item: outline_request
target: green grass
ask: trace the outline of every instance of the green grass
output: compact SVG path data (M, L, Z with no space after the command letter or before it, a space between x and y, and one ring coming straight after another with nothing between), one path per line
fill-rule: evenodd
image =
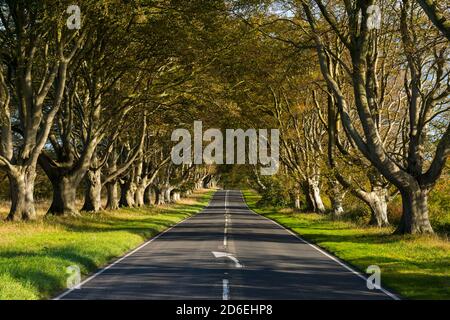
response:
M199 211L207 204L213 192L196 193L193 197L174 205L139 209L122 209L112 212L105 212L98 214L84 214L78 218L53 218L31 223L0 223L0 300L7 299L45 299L53 296L65 288L67 279L66 268L72 265L77 265L84 276L139 245L149 238L157 234L187 217Z
M393 228L378 228L362 227L350 222L334 221L325 215L293 213L289 210L263 207L259 208L256 204L260 197L255 191L245 190L244 195L250 208L259 213L277 222L337 256L363 272L371 265L378 265L381 269L381 276L382 284L400 294L403 298L418 299L450 299L450 243L445 239L434 236L406 236L392 235Z

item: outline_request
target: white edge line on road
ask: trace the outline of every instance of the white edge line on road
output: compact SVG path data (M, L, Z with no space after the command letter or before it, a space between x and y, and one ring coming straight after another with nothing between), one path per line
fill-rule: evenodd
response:
M143 248L174 228L179 225L183 223L197 215L201 213L209 206L214 195L213 195L206 206L202 210L197 213L190 216L186 218L148 240L141 245L131 251L117 260L105 267L101 269L91 276L87 278L78 285L77 288L67 289L66 291L51 300L59 300L72 292L76 290L81 290L81 287L101 274L115 265L119 263L125 259Z
M263 218L268 220L277 225L281 228L285 230L293 236L304 243L312 247L324 255L331 259L351 272L366 281L367 281L367 277L354 269L337 258L323 250L317 246L302 238L297 234L277 222L262 215L257 213L250 208L249 207L241 191L241 196L243 201L247 207L249 211ZM378 289L391 298L395 300L402 300L398 296L390 292L382 287Z

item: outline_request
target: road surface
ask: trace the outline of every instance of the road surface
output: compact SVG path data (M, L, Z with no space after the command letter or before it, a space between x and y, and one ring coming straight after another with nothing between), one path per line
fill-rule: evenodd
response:
M210 299L218 300L261 299L394 299L386 290L368 290L363 276L355 272L341 262L317 248L305 242L274 222L252 212L245 203L240 191L230 190L221 190L214 195L209 205L199 214L184 221L98 273L82 283L81 289L66 291L58 299Z

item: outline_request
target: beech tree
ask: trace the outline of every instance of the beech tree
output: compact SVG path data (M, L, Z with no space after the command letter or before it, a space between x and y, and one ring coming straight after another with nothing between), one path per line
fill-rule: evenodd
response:
M136 140L135 136L136 132L128 128L113 142L112 147L105 150L105 160L104 165L97 169L101 171L96 173L97 179L100 179L100 187L97 186L96 194L101 194L102 187L106 187L107 195L106 209L114 210L119 208L118 185L118 181L120 177L128 173L129 169L140 155L142 154L146 137L148 133L147 118L144 116L142 130L139 138ZM96 211L100 204L92 205L91 210ZM86 208L88 206L85 199ZM88 185L92 185L92 183L88 183Z
M450 20L449 13L444 10L449 8L445 8L445 2L434 0L416 0L420 4L424 11L436 27L444 34L446 38L450 41Z
M96 151L93 157L89 168L85 176L85 194L83 206L81 210L84 211L99 212L102 208L102 200L101 195L103 186L108 184L108 196L107 207L110 209L117 209L117 196L117 190L113 189L118 187L114 185L116 178L126 172L132 164L142 152L147 131L147 118L145 114L137 113L137 115L142 116L142 125L141 132L131 131L129 126L136 122L137 118L131 117L125 121L126 132L132 135L138 133L137 138L133 138L129 137L131 141L126 141L135 143L135 146L127 152L127 155L120 166L117 165L116 147L120 140L119 136L125 131L124 126L121 126L121 131L116 129L115 133L110 135L109 141L105 141L105 146L97 146ZM109 164L106 170L104 168Z
M302 190L306 197L307 203L307 209L314 212L324 213L325 209L320 192L322 181L322 170L323 164L319 159L323 159L326 131L319 119L317 110L303 101L299 101L294 106L284 94L278 95L274 91L274 115L278 121L280 130L281 142L284 152L281 160L290 171L296 178L298 187Z
M86 38L89 28L85 27L83 31L69 30L65 24L67 17L55 14L55 12L65 12L66 7L52 1L17 1L5 1L0 4L0 44L1 48L0 75L1 138L0 159L0 168L6 172L10 181L11 207L7 220L32 220L36 218L34 203L34 185L38 158L45 145L55 117L59 109L65 93L68 72Z
M333 204L333 211L338 218L343 212L343 208L339 208L339 204L342 204L343 193L344 189L348 191L368 206L371 212L370 224L380 227L389 226L388 215L388 202L392 200L396 192L391 192L389 182L363 157L339 124L338 107L331 91L322 88L324 94L321 100L313 90L314 104L319 113L319 118L326 130L328 135L328 144L327 161L329 169L330 197ZM386 133L383 137L383 143L387 143L392 137ZM393 112L392 121L397 121L401 115L397 113ZM392 104L392 110L398 110L398 105ZM328 57L329 65L333 59ZM337 72L335 69L329 72Z
M379 58L377 30L368 28L371 17L367 9L375 1L358 1L352 4L348 3L343 6L345 19L338 19L337 11L338 7L330 3L326 5L321 0L316 0L314 6L302 0L301 4L310 28L310 34L316 45L321 70L328 86L332 89L338 104L343 126L359 150L386 179L398 188L402 197L403 211L401 222L397 229L397 233L433 233L429 220L427 201L428 194L439 177L450 151L450 123L444 133L435 135L436 147L434 152L424 153L431 122L447 110L443 107L449 91L448 76L448 45L441 41L429 24L427 25L415 7L407 0L401 2L399 15L393 8L390 12L388 6L384 7L389 14L396 15L400 22L399 28L403 49L401 53L405 59L407 68L402 70L404 74L404 92L408 96L404 108L409 121L404 125L408 132L402 154L392 153L381 141L382 133L377 125L378 95L379 70L376 66ZM319 30L317 16L318 11L344 46L349 58L349 63L340 58L339 63L347 72L353 88L353 96L352 100L345 96L340 86L327 67L326 53L330 52ZM358 123L352 122L349 113L354 103L358 116ZM419 21L423 22L420 32L411 33L412 26L419 26ZM434 42L425 44L422 40L425 35L429 37L433 35ZM419 49L424 53L418 54Z
M146 137L144 145L133 164L125 175L119 177L120 189L120 195L119 206L126 207L141 207L146 204L150 205L153 197L151 195L152 191L150 187L154 184L161 169L167 167L170 160L170 150L163 144L161 144L161 140L153 134L146 132ZM144 203L146 199L148 203Z
M83 54L76 69L72 71L66 97L63 101L63 106L58 114L58 119L49 137L49 141L53 152L42 152L38 159L40 164L52 183L53 189L53 201L47 213L59 215L78 215L78 210L75 205L77 188L80 184L91 166L95 167L97 147L106 138L109 144L113 143L119 130L108 138L108 134L114 125L119 126L123 125L122 121L128 112L139 104L136 100L136 93L146 92L141 85L141 79L139 73L125 86L119 82L130 80L127 76L132 66L124 61L123 57L129 48L130 44L122 39L123 31L119 32L120 28L110 28L114 20L105 24L101 23L96 25L90 35ZM119 64L119 56L123 56Z

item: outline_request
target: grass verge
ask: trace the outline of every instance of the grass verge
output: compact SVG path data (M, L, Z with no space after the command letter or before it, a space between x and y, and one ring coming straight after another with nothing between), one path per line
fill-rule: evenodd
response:
M380 228L362 227L350 222L334 221L325 215L294 213L289 210L277 208L258 207L257 203L260 197L255 191L247 190L243 192L247 203L251 209L260 214L277 222L349 263L363 272L371 265L378 265L381 269L381 279L384 286L391 288L403 297L413 299L450 299L450 244L447 240L434 236L406 236L392 235L392 228Z
M158 207L123 209L111 212L104 212L96 214L84 214L80 217L74 218L48 218L42 221L25 223L0 223L0 300L11 299L44 299L49 298L65 288L67 279L66 268L72 265L77 265L81 270L82 274L86 275L137 246L145 241L182 220L200 211L208 202L214 191L204 191L195 194L191 197L176 204Z

